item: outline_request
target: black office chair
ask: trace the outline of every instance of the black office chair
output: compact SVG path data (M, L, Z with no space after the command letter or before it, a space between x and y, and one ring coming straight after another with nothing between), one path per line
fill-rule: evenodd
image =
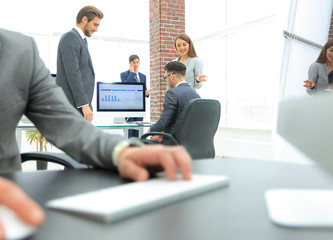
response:
M62 165L66 169L81 169L88 168L88 166L84 164L82 164L76 161L69 156L64 154L59 153L45 152L25 152L21 154L22 163L28 161L34 160L37 161L37 170L46 170L47 168L47 162L51 162Z
M176 123L175 127L170 134L168 133L154 132L146 133L141 136L141 140L145 140L148 136L155 135L160 135L171 140L174 145L183 145L187 150L193 159L211 158L215 158L214 137L219 124L221 107L219 101L211 99L191 99L184 107Z

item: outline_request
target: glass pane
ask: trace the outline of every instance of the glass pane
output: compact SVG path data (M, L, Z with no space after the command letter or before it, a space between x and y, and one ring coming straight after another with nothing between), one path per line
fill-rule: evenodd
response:
M307 1L297 1L297 10L294 31L294 33L302 37L323 45L326 43L331 19L332 9L332 1L305 0Z
M273 110L274 103L276 99L277 93L278 71L277 66L279 65L276 56L275 32L274 23L266 24L250 27L232 34L227 37L226 72L227 70L226 92L227 96L226 107L227 117L226 122L226 126L233 127L266 129L271 129Z
M199 41L194 42L197 54L202 59L203 63L203 72L207 77L207 82L204 82L202 87L199 89L197 91L202 98L215 99L219 100L221 104L221 116L220 125L224 125L224 121L225 115L224 111L225 107L224 106L226 93L225 82L226 77L225 74L226 73L225 64L226 59L225 56L225 38L221 36L213 36L206 39Z
M305 45L302 43L292 40L287 40L286 44L290 44L289 62L284 63L286 68L287 76L284 81L283 98L284 99L308 96L306 90L303 86L303 81L308 79L308 74L309 66L314 62L315 62L319 55L320 51L318 49Z
M224 29L225 17L225 0L204 0L206 1L198 0L185 0L186 31L192 39L198 39L202 37L217 32L215 31L220 31Z
M149 40L149 0L129 0L113 1L97 0L93 1L83 0L60 0L56 1L34 0L25 1L19 0L6 1L0 19L2 23L2 27L16 31L28 33L43 33L56 32L63 33L69 30L75 26L77 14L81 8L87 5L93 5L102 11L104 15L98 32L93 35L97 36L116 36L122 38L128 38L145 40ZM13 13L15 13L15 17L13 19Z
M116 82L120 81L120 73L129 70L129 56L133 54L137 54L140 58L140 66L139 71L143 73L147 76L147 80L149 80L150 71L149 66L150 62L149 55L149 43L142 43L115 41L101 40L91 39L89 42L89 48L92 59L94 65L94 69L96 73L96 81L111 82Z
M33 37L36 42L36 43L38 47L40 57L42 58L46 66L49 67L49 37L48 35L44 35L28 34L29 36Z
M276 1L274 0L250 0L252 1L246 0L226 0L226 20L227 28L249 23L255 21L265 18L269 16L274 16L276 11L276 5L275 7Z

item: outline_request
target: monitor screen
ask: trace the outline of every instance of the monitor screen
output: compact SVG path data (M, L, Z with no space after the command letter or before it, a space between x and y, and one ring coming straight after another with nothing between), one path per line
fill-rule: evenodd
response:
M145 98L144 83L127 83L115 82L111 83L97 82L97 111L100 112L145 112Z

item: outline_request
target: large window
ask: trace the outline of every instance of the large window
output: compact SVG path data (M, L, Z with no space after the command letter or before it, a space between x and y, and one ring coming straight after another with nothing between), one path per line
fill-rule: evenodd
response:
M92 2L85 0L73 0L69 1L61 0L56 1L34 0L25 1L19 0L12 0L3 4L2 9L4 10L0 16L3 28L19 32L34 37L37 43L41 57L49 69L51 73L56 73L56 64L58 43L63 33L72 29L76 23L76 15L81 8L87 5L92 5L100 9L104 15L98 31L88 40L89 48L93 63L96 76L96 81L111 82L120 81L120 73L127 70L129 66L128 59L131 54L138 54L141 60L140 72L146 74L148 87L150 83L149 73L150 69L149 48L149 1L143 0L128 0L116 1L96 0ZM147 103L148 111L149 114L149 103ZM93 99L93 107L95 104L95 99Z
M279 69L280 63L277 58L278 47L277 40L277 15L275 6L276 0L257 0L253 1L243 0L209 0L205 1L195 0L186 0L186 30L193 40L198 54L204 64L204 73L208 76L208 80L199 91L202 97L220 99L222 106L221 125L225 127L261 129L272 129L274 115L273 110L275 106L278 92Z
M296 38L286 36L285 42L281 80L280 100L291 98L307 96L305 88L302 87L303 83L308 77L309 66L316 61L321 50L321 47L316 47L317 45L322 46L327 42L329 28L331 20L332 8L332 1L321 1L311 0L303 1L291 0L289 20L284 29L291 36L296 36ZM307 40L305 41L298 40L298 38ZM312 41L312 45L308 43Z

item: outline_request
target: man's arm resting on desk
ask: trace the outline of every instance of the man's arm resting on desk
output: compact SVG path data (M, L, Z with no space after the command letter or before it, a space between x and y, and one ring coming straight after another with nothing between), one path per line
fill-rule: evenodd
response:
M113 156L116 161L113 161L118 168L120 175L123 177L132 179L136 181L146 181L149 177L149 172L153 173L164 170L170 180L177 180L177 168L179 168L182 174L184 179L191 180L191 158L183 146L177 146L169 147L161 145L147 145L140 147L131 147L125 144L122 146L120 144L116 146Z

